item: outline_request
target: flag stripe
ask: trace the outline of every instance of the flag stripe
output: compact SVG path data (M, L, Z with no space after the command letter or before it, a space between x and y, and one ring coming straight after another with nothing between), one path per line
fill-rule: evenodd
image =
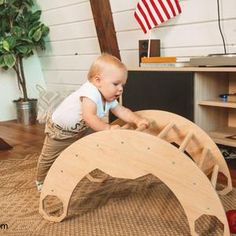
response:
M176 16L176 14L173 6L171 1L169 0L167 0L168 4L173 16Z
M143 9L139 3L138 8L138 9L142 16L145 21L148 28L149 29L151 29L151 27L148 20L146 15L143 10Z
M136 9L134 13L134 16L144 33L147 33L147 31L176 16L181 13L181 8L179 2L179 0L139 0Z
M149 0L151 1L148 1L148 4L151 11L153 15L153 16L157 22L156 26L162 23L163 22L163 18L161 16L159 17L157 13L159 13L160 16L160 12L158 10L158 12L154 9L153 4L153 0Z
M163 4L164 4L169 15L169 18L168 19L175 17L174 16L171 9L169 5L169 2L167 2L168 0L164 1L163 0Z
M156 7L160 13L161 17L162 15L163 21L161 22L164 22L168 20L168 19L158 0L154 0L154 2L156 5Z
M178 10L179 15L182 11L178 0L175 0L175 4Z
M143 1L143 2L148 12L148 14L149 14L152 21L154 25L153 27L158 24L156 20L155 21L155 17L154 17L152 12L146 0Z
M170 20L170 16L165 6L165 5L162 0L158 0L158 1L161 6L161 10L162 8L168 20L169 18Z
M147 25L150 25L150 29L151 28L155 27L155 24L153 22L151 17L145 4L147 2L144 0L140 3L140 6L142 9L149 24Z
M148 29L145 25L144 27L143 21L145 20L141 20L140 16L139 18L139 13L136 11L134 14L135 17L142 29L144 33L147 33L147 29Z
M152 0L150 1L158 16L161 22L164 22L164 20L161 13L160 12L157 7L156 2L155 4L154 0Z
M175 3L175 0L170 0L171 3L173 8L174 14L175 16L179 14L179 11Z

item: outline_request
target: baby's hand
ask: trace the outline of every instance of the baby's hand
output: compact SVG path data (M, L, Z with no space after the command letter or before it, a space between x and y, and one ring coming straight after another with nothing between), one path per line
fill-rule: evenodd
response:
M150 124L150 123L147 119L143 118L140 118L138 122L136 124L138 129L139 128L148 128Z
M122 128L118 125L110 125L110 130L116 129L120 129Z

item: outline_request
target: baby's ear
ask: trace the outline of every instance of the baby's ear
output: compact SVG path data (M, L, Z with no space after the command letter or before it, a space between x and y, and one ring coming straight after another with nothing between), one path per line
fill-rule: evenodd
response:
M98 75L97 74L94 78L93 82L96 87L100 87L101 79L102 78Z

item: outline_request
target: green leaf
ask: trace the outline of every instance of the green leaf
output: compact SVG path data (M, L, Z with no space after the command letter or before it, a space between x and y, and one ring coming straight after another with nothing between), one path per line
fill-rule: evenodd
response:
M47 49L46 48L46 44L44 40L40 40L39 43L39 47L43 50Z
M3 44L2 44L4 49L7 51L11 50L10 49L10 46L7 40L3 40Z
M5 65L9 68L11 68L15 65L16 59L16 57L12 54L7 54L3 56Z
M24 42L26 42L30 44L32 44L32 40L28 38L24 37L23 36L20 40Z
M17 51L20 55L21 54L22 57L27 57L33 54L33 47L35 46L31 45L21 45L23 46L19 46L17 47Z
M7 37L6 41L8 42L9 46L9 50L14 48L14 47L16 44L16 39L12 36L8 36L10 37Z
M18 46L17 49L21 54L27 54L29 49L28 48L27 46Z
M30 18L30 22L34 22L39 21L41 14L41 10L39 10L37 11L32 14L31 14Z
M41 27L43 37L47 36L49 33L49 27L48 27L43 24Z
M39 24L38 26L35 26L30 29L28 33L28 37L32 39L34 34L36 30L40 28Z
M39 29L37 29L34 33L32 37L34 40L35 41L37 41L35 42L39 41L42 36L42 32L40 27Z
M4 67L5 65L4 58L3 54L1 57L0 55L0 67Z
M41 22L37 21L36 22L32 22L29 26L30 29L35 28L35 29L39 27L41 24Z
M4 0L0 0L0 5L4 4Z
M14 26L12 29L12 34L16 37L21 37L21 36L24 32L24 31L21 27L17 26Z
M24 0L22 4L23 4L28 7L32 7L34 4L34 0Z

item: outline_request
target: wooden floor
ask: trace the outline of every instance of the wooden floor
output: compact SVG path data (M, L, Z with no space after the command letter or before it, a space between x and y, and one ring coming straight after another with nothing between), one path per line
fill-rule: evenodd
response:
M28 126L20 124L15 121L9 121L5 122L0 122L0 138L1 138L6 142L13 147L12 149L8 150L1 150L1 147L0 150L0 160L10 158L24 158L26 155L38 152L39 153L42 147L44 138L44 125L37 124L35 125L30 125Z
M1 141L0 144L0 160L11 158L24 158L26 155L34 153L39 153L42 147L44 138L44 125L39 124L28 126L20 124L15 121L8 121L6 122L0 122L0 137L6 142L12 146L13 148L9 150L1 150ZM233 182L233 186L236 186L236 159L227 161L231 174Z

